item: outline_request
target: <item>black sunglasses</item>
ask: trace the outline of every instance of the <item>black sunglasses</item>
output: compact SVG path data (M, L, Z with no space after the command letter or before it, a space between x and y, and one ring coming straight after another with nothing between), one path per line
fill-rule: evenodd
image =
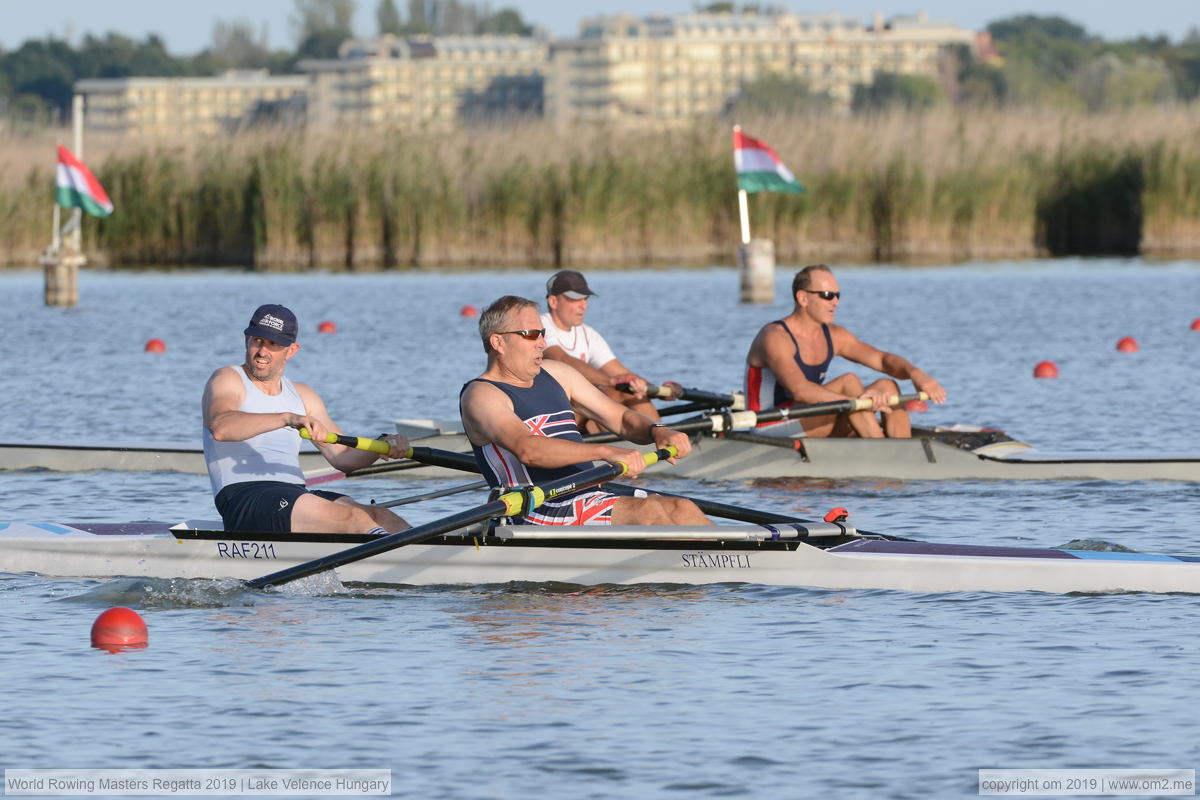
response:
M805 292L818 295L822 299L827 300L827 301L840 298L840 291L807 290L804 290Z
M524 329L522 330L504 332L499 332L501 335L510 334L518 335L527 340L534 341L545 336L545 329Z

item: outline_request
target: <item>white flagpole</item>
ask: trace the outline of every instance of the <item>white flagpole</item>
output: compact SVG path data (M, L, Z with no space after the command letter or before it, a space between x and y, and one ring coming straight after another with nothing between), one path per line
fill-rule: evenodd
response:
M84 158L83 149L83 94L74 94L72 114L73 119L75 155L81 162ZM75 226L73 234L75 253L82 254L82 208L75 208L72 212L73 221Z
M741 228L742 244L748 244L751 240L748 213L747 191L739 189L738 194L739 212Z

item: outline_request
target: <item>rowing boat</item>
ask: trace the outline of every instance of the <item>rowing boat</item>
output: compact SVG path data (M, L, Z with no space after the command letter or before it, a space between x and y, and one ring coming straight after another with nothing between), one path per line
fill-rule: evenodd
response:
M790 438L782 434L796 427L776 426L767 435L737 432L696 438L692 453L663 475L694 479L761 479L765 478L938 480L1015 479L1060 480L1147 480L1200 481L1200 456L1182 454L1062 452L1045 452L997 431L961 425L950 428L914 428L912 439ZM453 421L402 419L395 421L398 431L422 446L461 452L471 450L460 424Z
M877 589L928 592L986 591L991 592L1105 593L1112 592L1200 593L1200 557L1154 555L1141 553L943 544L874 537L837 522L687 528L474 526L338 567L337 576L345 583L381 585L479 585L523 581L589 585L746 583L831 589ZM0 523L0 572L83 578L142 577L200 579L250 579L335 553L372 537L322 534L231 534L220 529L220 523L193 521L173 526L163 523Z
M766 478L936 480L1160 480L1200 482L1200 456L1173 453L1045 451L993 431L961 425L950 428L915 428L913 439L774 438L772 443L763 442L764 436L739 432L696 437L693 453L664 474L683 478L745 480ZM207 472L201 447L172 444L114 445L110 444L0 443L0 470L90 471L94 470ZM396 421L397 430L419 445L465 453L471 450L458 421L401 419ZM312 483L339 476L316 451L301 451L301 466ZM444 477L454 474L454 470L407 461L387 470L415 478Z

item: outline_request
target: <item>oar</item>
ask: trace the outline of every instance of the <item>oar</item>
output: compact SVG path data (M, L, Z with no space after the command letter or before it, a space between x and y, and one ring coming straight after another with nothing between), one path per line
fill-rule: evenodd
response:
M390 452L391 445L383 440L354 436L350 436L332 433L327 433L325 439L326 444L337 444L357 449L369 451L385 455ZM299 435L305 439L312 440L312 434L305 428L299 428Z
M648 398L667 399L665 400L682 399L705 407L722 408L729 408L733 410L741 410L745 408L744 394L740 392L729 394L715 393L693 388L683 388L677 398L675 391L666 386L647 384L645 394ZM634 393L631 383L618 383L616 388L627 393Z
M613 483L605 483L601 488L614 494L633 496L638 492L690 500L706 514L717 517L754 524L765 525L792 523L807 524L813 521L787 515L769 512L661 491ZM901 541L911 541L900 537L859 530L857 532L865 536Z
M439 498L472 490L483 488L487 486L487 481L481 480L470 483L418 495L377 504L372 504L378 507L389 508Z
M738 429L748 429L763 423L872 409L874 402L868 398L848 398L844 400L805 405L767 409L759 411L730 411L710 414L696 419L670 424L670 429L681 432L708 432L719 434ZM888 406L896 406L912 400L929 399L924 391L911 394L893 395L888 399ZM620 437L610 432L586 436L584 441L593 442L618 441Z
M545 484L507 492L494 501L427 524L384 536L330 555L297 565L247 582L250 587L255 589L279 585L354 562L407 545L419 543L452 531L499 516L514 516L534 509L547 500L618 477L627 471L626 465L604 464ZM669 446L643 455L647 466L679 455L674 447Z

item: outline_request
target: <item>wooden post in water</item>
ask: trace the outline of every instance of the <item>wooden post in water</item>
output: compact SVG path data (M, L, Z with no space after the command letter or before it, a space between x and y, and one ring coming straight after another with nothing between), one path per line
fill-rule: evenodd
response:
M774 302L774 286L775 254L773 241L769 239L751 240L748 214L747 193L743 190L739 190L738 195L742 240L739 251L740 302L766 304Z
M48 306L75 306L78 302L78 269L87 262L82 250L82 210L78 208L72 209L70 221L66 227L70 236L64 240L60 226L61 213L59 205L55 202L53 216L53 233L52 242L39 259L44 269L44 304ZM74 132L74 154L82 159L83 96L76 94L73 99L72 119Z

